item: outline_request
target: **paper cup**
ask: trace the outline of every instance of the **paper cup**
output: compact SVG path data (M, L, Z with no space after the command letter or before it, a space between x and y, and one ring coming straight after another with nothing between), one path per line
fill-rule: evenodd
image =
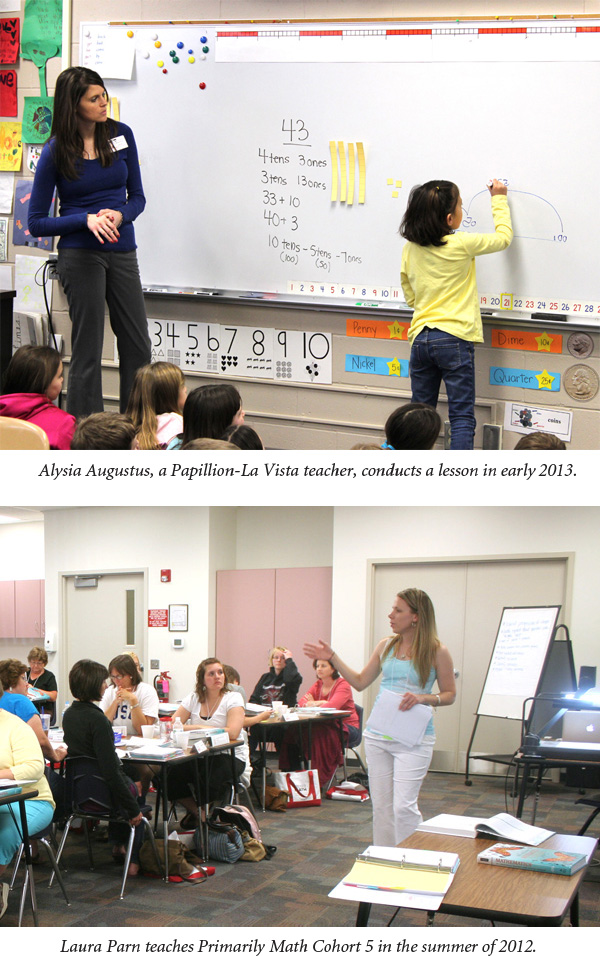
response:
M121 743L122 741L122 735L120 729L118 730L114 729L113 732L115 746Z
M141 730L143 738L154 738L154 724L148 725L142 725Z
M273 701L272 704L272 708L274 712L274 713L278 714L282 712L283 706L284 706L282 701Z
M190 732L188 731L181 731L175 734L175 742L177 747L182 749L187 750L189 746Z

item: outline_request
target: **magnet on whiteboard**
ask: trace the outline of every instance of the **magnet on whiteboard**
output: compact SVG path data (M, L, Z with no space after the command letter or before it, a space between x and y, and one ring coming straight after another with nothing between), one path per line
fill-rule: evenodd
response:
M143 54L143 58L148 59L150 55L148 51L144 51Z

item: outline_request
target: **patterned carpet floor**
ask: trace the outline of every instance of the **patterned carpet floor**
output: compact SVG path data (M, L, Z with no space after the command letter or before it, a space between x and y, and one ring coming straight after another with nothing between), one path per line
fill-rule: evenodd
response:
M216 864L216 873L201 885L169 884L143 877L128 880L124 901L119 899L121 869L113 864L107 843L98 842L94 852L96 869L89 871L83 834L69 834L64 859L66 884L72 905L67 907L58 886L47 887L50 869L46 861L35 867L40 926L52 927L353 927L356 916L356 904L330 899L327 894L350 869L357 853L371 843L371 805L325 800L321 807L258 815L264 842L278 846L274 858L256 863ZM505 796L504 779L475 775L472 787L465 787L463 776L430 772L423 786L420 803L424 819L441 812L487 816L504 810L514 812L514 799ZM557 783L545 782L535 822L559 832L575 834L590 813L587 807L574 805L580 794ZM600 921L600 862L593 865L580 893L580 925L597 926ZM2 926L17 926L19 889L12 891ZM394 925L424 926L424 913L404 909ZM385 926L393 909L376 905L371 914L371 926ZM437 915L436 926L469 926L486 924ZM600 820L598 816L587 835L598 836ZM525 823L531 820L531 797L524 813ZM24 926L32 925L31 911L25 910Z

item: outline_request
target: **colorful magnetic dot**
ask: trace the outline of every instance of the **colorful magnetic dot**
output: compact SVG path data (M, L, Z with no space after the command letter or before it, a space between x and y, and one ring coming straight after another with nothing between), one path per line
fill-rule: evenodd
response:
M193 49L189 49L188 52L188 54L193 54L194 50L193 52Z
M205 54L209 52L209 47L207 46L203 46L202 49Z
M133 31L129 30L128 32L127 30L127 36L130 38L132 38L134 34L133 35Z
M176 55L175 50L171 50L169 53L170 58L171 57L174 57Z
M177 44L177 48L180 49L182 49L184 45L183 42L179 41Z
M195 62L195 58L194 56L190 56L188 59L189 64L190 63L194 63Z
M175 64L179 62L179 57L175 55L172 58L172 62Z
M162 45L161 41L160 40L156 40L154 45L155 45L156 48L160 48Z
M207 38L206 36L202 36L200 39L200 41L203 45L204 44L207 42Z
M167 74L167 68L165 68L162 70L163 74Z
M152 35L152 40L156 40L158 39L158 35L156 33Z
M164 65L164 61L160 60L157 62L157 66L160 68L162 68Z
M200 82L199 84L199 88L203 90L206 88L206 83L204 82Z
M202 54L201 57L202 60L206 60L206 54Z
M143 58L148 59L150 55L148 51L144 51L143 54Z

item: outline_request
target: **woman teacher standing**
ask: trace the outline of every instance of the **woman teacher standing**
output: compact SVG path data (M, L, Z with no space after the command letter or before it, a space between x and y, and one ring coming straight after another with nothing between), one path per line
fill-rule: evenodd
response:
M438 639L433 606L427 594L421 590L410 588L397 595L389 617L393 636L380 640L365 667L359 672L348 667L328 643L306 644L303 649L309 657L329 660L339 673L358 691L364 690L382 673L383 677L379 693L386 690L398 695L398 711L408 711L417 704L424 704L436 709L454 703L456 694L453 664L449 651ZM377 845L395 846L413 832L423 820L417 805L419 792L431 761L435 737L431 718L420 743L410 747L394 739L391 732L385 735L369 727L368 719L364 735L373 812L373 842ZM436 682L438 693L431 691Z
M58 235L58 272L68 300L72 329L67 398L68 412L78 417L103 410L101 366L106 301L119 352L120 410L125 413L135 370L150 362L151 352L144 302L138 267L133 222L145 207L136 143L130 128L107 117L108 95L100 75L84 67L70 67L57 76L51 136L38 161L30 202L28 224L32 237ZM48 215L55 188L60 200L60 215L54 218Z

